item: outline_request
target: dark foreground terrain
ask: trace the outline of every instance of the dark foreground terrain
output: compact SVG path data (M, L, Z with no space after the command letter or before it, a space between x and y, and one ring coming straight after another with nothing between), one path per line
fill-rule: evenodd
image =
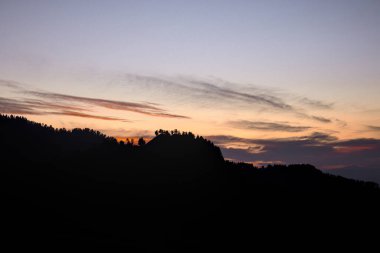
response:
M2 245L9 245L14 248L25 247L30 249L48 247L52 249L82 247L126 248L134 251L175 252L196 252L200 250L245 250L263 246L267 248L291 246L298 247L305 243L312 247L331 241L341 241L345 245L358 242L365 244L376 241L379 219L380 190L375 183L356 181L325 174L310 165L271 166L259 169L247 164L225 161L218 147L201 137L196 137L191 133L185 133L160 131L154 139L145 145L120 144L114 139L89 129L61 130L32 122L20 117L0 116L0 125L2 237Z

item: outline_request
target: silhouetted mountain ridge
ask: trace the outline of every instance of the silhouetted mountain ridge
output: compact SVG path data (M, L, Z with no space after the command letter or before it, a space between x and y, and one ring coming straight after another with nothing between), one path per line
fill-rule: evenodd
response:
M196 249L223 249L227 247L242 248L249 246L252 238L263 238L274 229L280 234L286 234L286 228L291 226L299 231L310 231L334 224L332 231L343 228L353 233L352 228L366 223L366 218L373 223L378 221L380 193L377 184L352 180L323 173L311 165L272 165L258 169L250 164L225 161L219 148L208 140L188 132L158 130L155 137L149 142L139 141L140 145L129 143L119 143L113 138L91 129L81 129L65 130L29 121L22 117L0 115L0 151L2 155L1 178L1 189L7 220L4 226L10 242L22 240L38 246L45 242L62 243L69 246L78 244L111 247L122 247L142 251L192 251ZM323 222L317 221L314 217L324 218ZM346 219L346 215L350 217L349 227Z

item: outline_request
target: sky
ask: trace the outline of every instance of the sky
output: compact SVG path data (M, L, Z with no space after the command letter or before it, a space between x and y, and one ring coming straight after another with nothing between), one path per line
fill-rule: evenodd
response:
M0 113L23 115L27 118L61 128L89 127L116 137L152 136L155 129L177 129L205 136L221 146L225 158L262 165L270 163L311 163L328 172L356 178L380 182L380 1L374 0L245 1L241 0L147 1L42 1L0 0Z

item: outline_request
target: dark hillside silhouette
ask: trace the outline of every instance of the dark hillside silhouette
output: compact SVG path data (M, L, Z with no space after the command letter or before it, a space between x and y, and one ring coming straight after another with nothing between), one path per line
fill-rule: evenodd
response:
M3 241L14 246L41 247L51 245L58 247L83 246L87 247L128 248L136 251L191 252L201 249L218 250L230 248L236 250L257 246L271 240L292 242L292 240L312 241L318 230L326 236L345 235L354 237L363 235L368 225L378 226L380 191L376 183L351 180L323 173L311 165L274 165L259 169L249 164L225 161L219 148L208 140L188 132L158 130L154 139L147 143L141 138L135 146L131 142L119 143L113 138L89 129L66 130L32 122L22 117L0 115L1 183Z

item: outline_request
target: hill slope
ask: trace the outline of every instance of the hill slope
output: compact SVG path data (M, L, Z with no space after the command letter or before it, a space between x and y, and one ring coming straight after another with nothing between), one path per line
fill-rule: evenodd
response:
M264 240L267 233L286 234L289 226L300 231L313 231L324 226L330 226L328 233L334 231L356 233L353 228L370 222L376 225L378 221L377 214L380 197L378 186L373 183L361 182L325 174L310 165L269 166L264 169L258 169L248 164L224 161L220 149L201 137L196 137L191 133L169 133L163 130L150 142L143 146L121 145L114 139L89 129L59 130L18 117L0 116L0 151L2 155L1 189L7 220L3 227L7 230L8 242L21 241L40 246L50 242L54 244L118 247L144 251L190 251L201 248L222 249L228 247L241 248L251 245L252 238ZM315 220L314 216L321 218L322 222Z

